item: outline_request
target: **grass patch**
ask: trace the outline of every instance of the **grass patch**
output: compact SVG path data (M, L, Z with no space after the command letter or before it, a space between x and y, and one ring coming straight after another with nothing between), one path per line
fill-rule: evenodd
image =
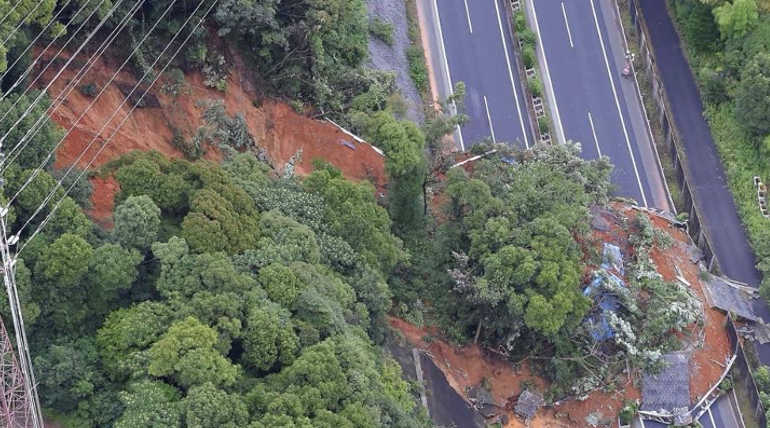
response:
M410 46L406 49L406 54L409 65L409 70L410 76L416 87L425 105L431 102L428 71L421 39L419 23L417 11L416 0L405 0L408 29L408 35L410 42Z
M373 18L369 23L369 31L371 35L392 47L393 41L393 27L390 23L379 18Z

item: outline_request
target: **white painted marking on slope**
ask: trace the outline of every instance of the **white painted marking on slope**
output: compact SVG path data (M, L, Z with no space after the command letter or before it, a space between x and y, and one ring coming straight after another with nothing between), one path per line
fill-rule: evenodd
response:
M574 48L574 45L569 25L565 8L564 2L562 2L561 5L562 10L566 28L569 40L570 46Z
M558 108L558 104L556 100L556 95L550 77L550 73L546 54L542 40L534 1L531 6L533 14L535 29L538 40L538 46L543 57L543 68L544 76L550 90L553 95L553 107L555 115L555 122L558 126L559 134L563 140L562 143L566 143L566 135L565 137L563 126Z
M473 33L473 29L468 6L467 0L463 0L464 2L465 9L467 21L468 22L469 30L471 34Z
M602 155L595 129L594 124L591 113L589 111L588 113L588 118L591 128L594 140L597 150L599 157L603 156Z
M488 107L487 100L486 96L483 96L483 99L485 107L487 117L493 143L496 144L496 139L492 122L489 109Z
M447 58L443 37L443 34L438 7L437 0L433 0L434 12L436 25L439 33L439 38L442 58L444 63L444 68L449 87L449 91L450 95L454 95L454 90ZM459 123L456 127L458 135L460 140L461 150L465 151L464 143L461 129ZM453 101L452 105L455 107L455 113L456 111L456 106Z
M529 149L528 139L524 124L518 96L514 79L506 42L505 41L505 37L498 5L497 0L491 0L494 2L499 26L500 34L511 84L519 120L526 148Z
M631 158L635 175L641 194L644 207L647 207L647 201L641 181L636 163L632 150L628 133L623 116L611 71L606 50L599 25L594 3L594 0L590 0L596 28L604 58L607 72L615 102L623 130L629 154Z

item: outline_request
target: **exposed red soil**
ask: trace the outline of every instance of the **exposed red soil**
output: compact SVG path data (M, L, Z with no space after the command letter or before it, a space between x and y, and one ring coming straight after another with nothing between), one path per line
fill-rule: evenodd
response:
M192 138L203 123L201 101L222 100L227 113L231 115L241 114L245 119L250 133L260 147L265 149L274 167L279 171L301 149L301 162L294 166L296 173L301 175L311 172L313 159L323 159L337 167L350 179L372 181L380 191L384 190L386 179L383 157L367 144L359 144L335 126L325 121L312 119L297 113L285 103L267 99L262 100L245 65L235 57L225 92L206 87L199 72L186 75L184 87L176 97L161 90L164 79L159 80L149 93L150 106L136 109L110 142L93 162L92 167L97 167L132 150L156 150L170 157L182 157L182 153L171 144L175 131L187 139ZM137 79L130 73L122 71L77 124L58 150L55 165L59 169L75 163L83 168L129 111L130 102L121 107L109 125L100 133L104 124L126 97L118 87L132 87ZM94 100L75 89L51 115L52 119L67 131ZM111 60L99 60L81 82L94 84L101 89L110 79L121 63ZM55 100L83 65L76 60L53 84L48 94ZM99 194L91 212L97 215L105 215L110 207L105 195ZM216 148L209 147L205 158L216 161L222 157ZM47 82L54 77L57 67L50 67L42 80ZM92 180L97 194L102 192L106 183ZM78 156L97 133L98 137L83 157ZM344 140L356 146L354 150L343 145ZM254 101L260 99L260 106L256 107Z
M90 179L93 189L90 202L91 206L87 212L94 222L106 229L111 229L113 225L113 219L112 215L114 207L114 198L119 189L119 185L115 178L111 176L102 177L95 176Z
M471 387L477 386L486 378L496 404L506 408L510 421L506 428L516 428L526 426L511 411L520 392L522 381L532 382L542 392L548 384L532 372L526 362L516 366L502 357L472 345L459 348L437 338L439 334L434 328L420 328L399 319L391 318L390 323L414 346L428 351L439 368L443 371L452 387L467 399L465 392ZM656 228L665 230L673 239L674 244L667 249L653 248L651 256L659 272L666 281L677 281L677 266L682 276L690 285L693 291L703 303L704 315L704 327L693 326L686 335L679 335L685 344L685 349L691 350L690 385L692 402L696 402L718 381L724 370L723 364L731 353L725 327L725 315L707 304L697 265L690 260L686 247L692 243L685 232L661 217L641 211L649 217ZM585 419L589 414L599 411L607 421L616 417L626 400L633 401L641 399L640 389L629 379L622 390L615 393L594 392L583 401L573 400L560 403L551 408L542 408L529 426L537 428L574 427L588 426ZM633 257L632 247L628 242L629 233L623 222L630 224L639 210L619 203L612 205L612 212L602 216L611 226L607 232L594 231L592 244L599 249L605 241L619 246L626 258Z

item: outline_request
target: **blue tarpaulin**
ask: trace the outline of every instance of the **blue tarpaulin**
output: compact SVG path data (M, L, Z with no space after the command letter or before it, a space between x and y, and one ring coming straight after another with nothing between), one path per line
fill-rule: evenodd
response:
M617 246L605 243L604 247L602 267L595 275L591 282L584 288L583 295L590 298L598 304L599 310L594 314L588 317L585 321L592 337L598 341L603 341L614 337L614 332L608 321L609 312L617 312L620 308L620 302L617 296L608 290L625 288L626 286L623 280L611 271L619 272L622 276L623 268L622 254ZM612 283L605 287L608 282Z

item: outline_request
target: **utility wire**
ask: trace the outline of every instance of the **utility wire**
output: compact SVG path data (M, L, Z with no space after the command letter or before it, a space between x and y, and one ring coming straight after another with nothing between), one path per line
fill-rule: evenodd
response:
M17 0L16 4L4 15L2 19L0 19L0 25L2 25L11 14L21 5L22 1L23 0Z
M0 45L1 46L6 46L7 42L12 38L25 23L33 13L37 11L40 6L45 0L40 0L35 7L30 8L30 10L24 18L20 20L18 24ZM13 9L19 6L22 0L20 0ZM10 12L6 16L10 15Z
M14 6L0 19L0 25L2 25L9 16L15 11L17 7L21 4L22 0L18 0Z
M24 249L45 226L55 213L60 205L77 183L85 174L93 163L122 127L156 82L165 71L206 18L218 1L214 0L211 5L189 33L161 70L153 79L133 106L107 139L105 139L101 146L76 178L31 235L17 251L14 258L18 257ZM57 183L43 202L16 233L12 239L17 239L35 216L39 213L55 192L61 185L62 181L87 151L106 126L112 120L119 110L131 96L165 53L183 29L203 4L205 0L202 0L198 5L156 59L142 78L133 88L118 108L108 120L99 132L92 138L87 147L83 150L67 172Z
M57 96L55 101L37 120L17 143L5 158L5 160L0 160L0 176L12 164L37 133L44 125L49 116L65 102L67 98L79 83L96 63L97 59L107 50L117 37L118 33L122 31L145 0L141 0L134 4L120 25L114 28L109 36L104 40L99 48L92 55L87 62L76 75ZM73 123L65 135L60 138L53 149L49 151L46 157L28 179L20 191L42 170L61 144L69 136L80 121L97 101L126 65L150 33L155 29L156 23L148 33L132 51L127 58L95 97L89 105ZM169 7L160 18L158 23L171 8ZM11 202L6 205L10 206Z
M8 130L0 140L0 147L12 130L21 123L21 122L41 100L47 91L87 44L124 0L119 0L87 37L86 39L69 58L47 85L43 88L35 99L24 112ZM52 59L38 75L32 83L28 86L3 115L0 119L0 124L19 102L28 91L54 62ZM60 55L69 43L75 36L86 24L91 17L105 0L101 0L99 5L95 8L71 37L60 49L55 56L54 59ZM9 91L13 90L17 86L20 81L17 81Z
M0 77L2 80L9 72L24 56L28 50L32 48L40 37L45 34L49 27L58 20L59 16L71 2L73 0L67 0L57 13L27 46L23 52L19 54L13 63L7 67L5 72ZM86 1L81 7L81 9L73 15L69 23L65 26L69 26L70 24L80 12L87 4ZM54 41L60 37L60 35L56 35L46 48L41 51L40 55L42 55ZM18 79L23 79L31 68L29 67ZM36 63L40 56L38 56L32 63L32 67ZM5 98L6 94L5 93L0 97L0 101Z

